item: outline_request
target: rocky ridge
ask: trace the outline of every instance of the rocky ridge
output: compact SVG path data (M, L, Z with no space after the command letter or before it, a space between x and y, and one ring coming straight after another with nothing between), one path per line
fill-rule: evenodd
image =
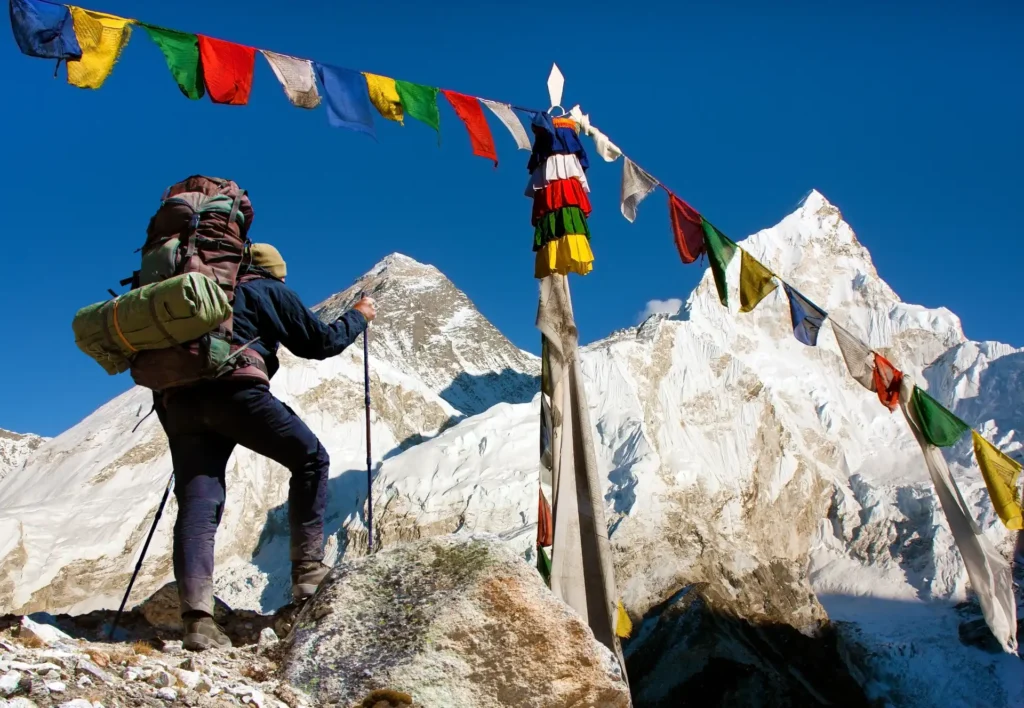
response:
M22 434L0 429L0 482L13 471L24 466L29 457L49 439L32 434Z

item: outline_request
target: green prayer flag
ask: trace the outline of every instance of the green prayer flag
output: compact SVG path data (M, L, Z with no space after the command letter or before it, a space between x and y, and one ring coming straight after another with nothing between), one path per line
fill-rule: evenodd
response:
M728 307L728 287L726 277L726 271L728 266L735 254L737 245L706 220L702 218L702 227L704 231L707 251L717 290L723 305Z
M161 50L168 66L182 93L189 98L195 100L202 98L205 92L202 74L200 67L200 58L197 35L162 28L151 25L141 24L152 40Z
M550 580L552 567L552 563L543 547L538 546L537 549L538 553L537 568L546 585L550 586Z
M761 300L777 288L772 272L741 248L740 299L741 303L740 312L750 312L755 309Z
M437 102L438 89L436 88L400 80L396 80L395 85L404 110L408 115L428 125L438 131L439 141L440 143L439 129L440 117Z
M915 386L912 396L912 403L924 436L930 444L940 447L947 447L952 445L965 433L969 430L969 426L935 400L919 387Z

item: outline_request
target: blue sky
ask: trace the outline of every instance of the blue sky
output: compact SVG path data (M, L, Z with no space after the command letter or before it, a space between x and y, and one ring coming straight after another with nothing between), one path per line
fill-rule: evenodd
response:
M86 7L343 66L533 107L547 107L545 81L552 61L566 74L565 106L577 103L629 154L736 239L777 223L813 187L835 202L874 257L879 272L906 301L955 310L969 337L1024 345L1020 304L1022 157L1024 43L1020 42L1024 5L1018 2L803 2L644 2L325 2L96 0ZM529 201L522 194L527 156L493 120L500 167L472 155L462 123L442 100L442 146L423 124L377 122L378 139L328 127L324 111L290 107L266 63L258 56L251 105L233 108L182 97L154 44L137 31L104 88L88 92L52 78L53 62L21 56L8 29L0 43L0 127L6 137L0 187L4 256L0 292L7 346L0 348L0 427L54 436L132 384L127 374L111 378L75 347L70 322L77 308L101 300L134 266L149 218L164 187L193 172L231 177L250 190L257 213L251 237L276 243L289 262L289 282L310 306L347 285L395 250L440 267L519 347L537 351ZM617 209L621 165L594 160L590 174L595 272L574 282L574 302L583 338L590 341L633 323L650 299L686 298L703 269L678 263L662 194L651 195L631 226Z

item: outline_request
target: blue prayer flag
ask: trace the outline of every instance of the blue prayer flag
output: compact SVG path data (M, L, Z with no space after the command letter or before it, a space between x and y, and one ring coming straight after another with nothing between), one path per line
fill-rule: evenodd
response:
M799 341L808 346L816 346L819 331L828 315L816 305L796 290L787 284L783 283L784 290L789 298L792 322L795 336Z
M322 86L330 125L366 133L376 139L372 113L373 109L370 101L366 79L360 72L333 66L314 63L316 74Z
M77 60L81 58L82 51L74 31L72 16L67 6L44 3L37 0L10 0L10 17L14 36L21 52L29 56L54 59Z

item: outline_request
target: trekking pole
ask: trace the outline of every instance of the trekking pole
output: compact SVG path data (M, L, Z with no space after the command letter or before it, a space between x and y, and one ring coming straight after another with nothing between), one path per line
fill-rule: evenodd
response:
M373 533L372 470L371 425L371 405L369 375L369 358L368 339L370 323L367 323L363 338L364 366L364 389L366 432L367 494L368 553L373 553Z
M163 512L174 478L174 472L173 470L164 491L162 499L158 507L152 526L142 549L142 551L119 608L115 616L114 621L109 634L109 640L113 641L115 632L134 583L139 572L151 541Z

